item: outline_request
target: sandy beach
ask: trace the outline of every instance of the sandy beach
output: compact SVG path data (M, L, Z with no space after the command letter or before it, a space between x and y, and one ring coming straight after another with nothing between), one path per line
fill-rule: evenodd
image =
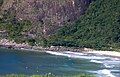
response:
M95 50L91 50L93 51L84 52L87 53L96 54L100 55L104 55L114 57L120 58L120 52L114 51L107 51Z

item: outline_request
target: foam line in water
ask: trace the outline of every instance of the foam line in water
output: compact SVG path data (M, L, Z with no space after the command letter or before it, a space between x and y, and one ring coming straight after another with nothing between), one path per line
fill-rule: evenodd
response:
M118 67L119 69L120 65L119 67L120 63L120 59L114 58L116 59L113 58L104 56L92 55L82 53L72 52L68 51L60 52L47 51L45 52L53 55L55 55L64 56L74 58L85 59L90 60L90 62L96 63L104 65L106 69L95 71L91 71L91 73L95 73L99 75L101 75L105 77L116 77L110 72L120 72L118 71L107 70L110 68L110 69L116 67ZM88 72L90 72L89 70Z
M99 63L104 63L102 61L94 60L90 60L90 62Z
M103 74L108 76L106 77L115 77L111 72L110 70L104 69L103 70L99 70L98 73Z
M80 55L85 55L87 54L75 52L67 51L66 51L63 53L69 54Z
M105 58L94 56L70 56L74 58L75 58L88 59L97 59L95 60L99 59L100 60L105 59Z
M106 64L111 65L117 65L117 67L120 67L120 61L116 61L110 60L112 61L102 61Z
M105 67L109 68L113 68L115 66L113 65L104 64Z
M97 77L117 77L115 76L111 73L111 70L103 69L104 70L93 71L89 71L87 72L99 74L98 75Z
M45 52L53 55L57 55L64 56L71 57L71 55L62 53L61 52L57 53L59 52L47 51Z
M81 54L83 55L77 55L82 53L80 53L76 54L78 53L73 54L73 52L66 52L68 53L64 52L55 52L51 51L47 51L45 52L53 55L68 56L67 57L75 58L88 59L93 59L98 60L96 59L101 60L103 60L107 58L105 57L93 56L85 55ZM72 53L72 54L71 55L71 53Z

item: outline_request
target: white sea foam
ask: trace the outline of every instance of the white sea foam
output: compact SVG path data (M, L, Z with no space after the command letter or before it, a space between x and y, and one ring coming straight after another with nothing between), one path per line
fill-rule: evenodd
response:
M98 73L106 75L106 77L115 77L111 72L110 70L104 69L103 70L99 70Z
M114 66L115 65L110 65L105 63L104 66L108 68L113 68Z
M90 60L90 62L99 63L104 63L102 61L94 60Z
M63 52L55 52L51 51L47 51L45 52L53 55L55 55L64 56L74 58L85 59L90 60L90 62L101 64L103 64L106 68L110 68L119 67L120 61L120 59L116 59L118 58L114 59L110 57L100 56L96 55L92 55L81 53L67 51ZM97 73L99 75L103 75L105 77L115 77L111 72L111 70L103 69L104 70L92 71L93 73Z
M98 74L97 77L117 77L113 75L110 70L104 69L103 70L93 71L89 71L87 72L94 73Z
M51 51L47 51L45 52L53 55L57 55L64 56L71 57L71 55L62 53L63 52L55 52Z
M116 64L120 64L120 60L118 61L112 60L110 61L105 61L108 63Z
M67 54L79 55L85 55L87 54L75 52L68 51L63 52Z
M84 55L84 53L79 53L69 52L71 51L67 52L69 51L65 52L55 52L51 51L47 51L45 52L53 55L68 56L67 57L75 58L88 59L94 59L98 60L96 59L103 60L107 58L105 57L94 56Z
M94 59L95 59L98 60L96 59L100 60L104 60L106 58L94 56L73 56L71 57L76 58L87 59L91 59L89 60Z

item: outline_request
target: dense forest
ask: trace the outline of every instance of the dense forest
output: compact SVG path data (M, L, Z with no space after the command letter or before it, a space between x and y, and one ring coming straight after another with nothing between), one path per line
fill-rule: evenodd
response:
M3 0L0 0L0 7L3 3Z
M56 34L51 37L49 41L49 45L59 46L76 47L84 47L97 49L108 50L116 49L120 49L120 1L118 0L94 0L91 4L85 15L84 15L78 20L68 26L66 26L59 30Z
M30 44L31 45L36 45L34 44L35 42L34 38L30 37L29 37L26 35L24 34L28 32L26 31L29 31L31 27L31 22L27 20L17 20L15 17L15 11L12 10L14 9L10 9L6 11L5 11L3 15L0 19L0 31L4 31L5 29L5 31L4 35L1 36L0 34L0 38L5 38L11 40L13 40L18 43L26 43L26 42Z

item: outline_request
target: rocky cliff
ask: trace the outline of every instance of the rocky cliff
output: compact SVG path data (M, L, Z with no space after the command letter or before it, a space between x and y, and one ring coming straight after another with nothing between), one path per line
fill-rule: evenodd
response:
M77 19L83 14L85 13L85 11L87 8L91 0L4 0L4 2L3 7L2 5L3 10L7 10L7 9L12 7L10 6L13 6L15 11L16 11L16 18L20 20L31 20L29 21L33 22L32 31L31 29L32 33L36 33L37 31L42 33L45 34L51 34L53 33L60 27L70 23Z
M42 28L44 34L50 34L52 33L60 27L72 22L80 17L80 15L84 14L89 4L90 0L20 0L22 1L17 3L19 4L15 6L17 6L16 11L17 11L16 13L16 17L18 18L30 20L34 22L40 22L38 23L42 26L43 30Z
M11 6L14 10L16 14L16 18L19 20L30 20L32 22L32 26L30 30L31 33L36 34L45 34L47 35L52 34L62 26L64 26L78 19L81 15L85 13L85 11L89 5L91 1L92 0L4 0L4 2L2 6L2 10L7 10L11 8Z

